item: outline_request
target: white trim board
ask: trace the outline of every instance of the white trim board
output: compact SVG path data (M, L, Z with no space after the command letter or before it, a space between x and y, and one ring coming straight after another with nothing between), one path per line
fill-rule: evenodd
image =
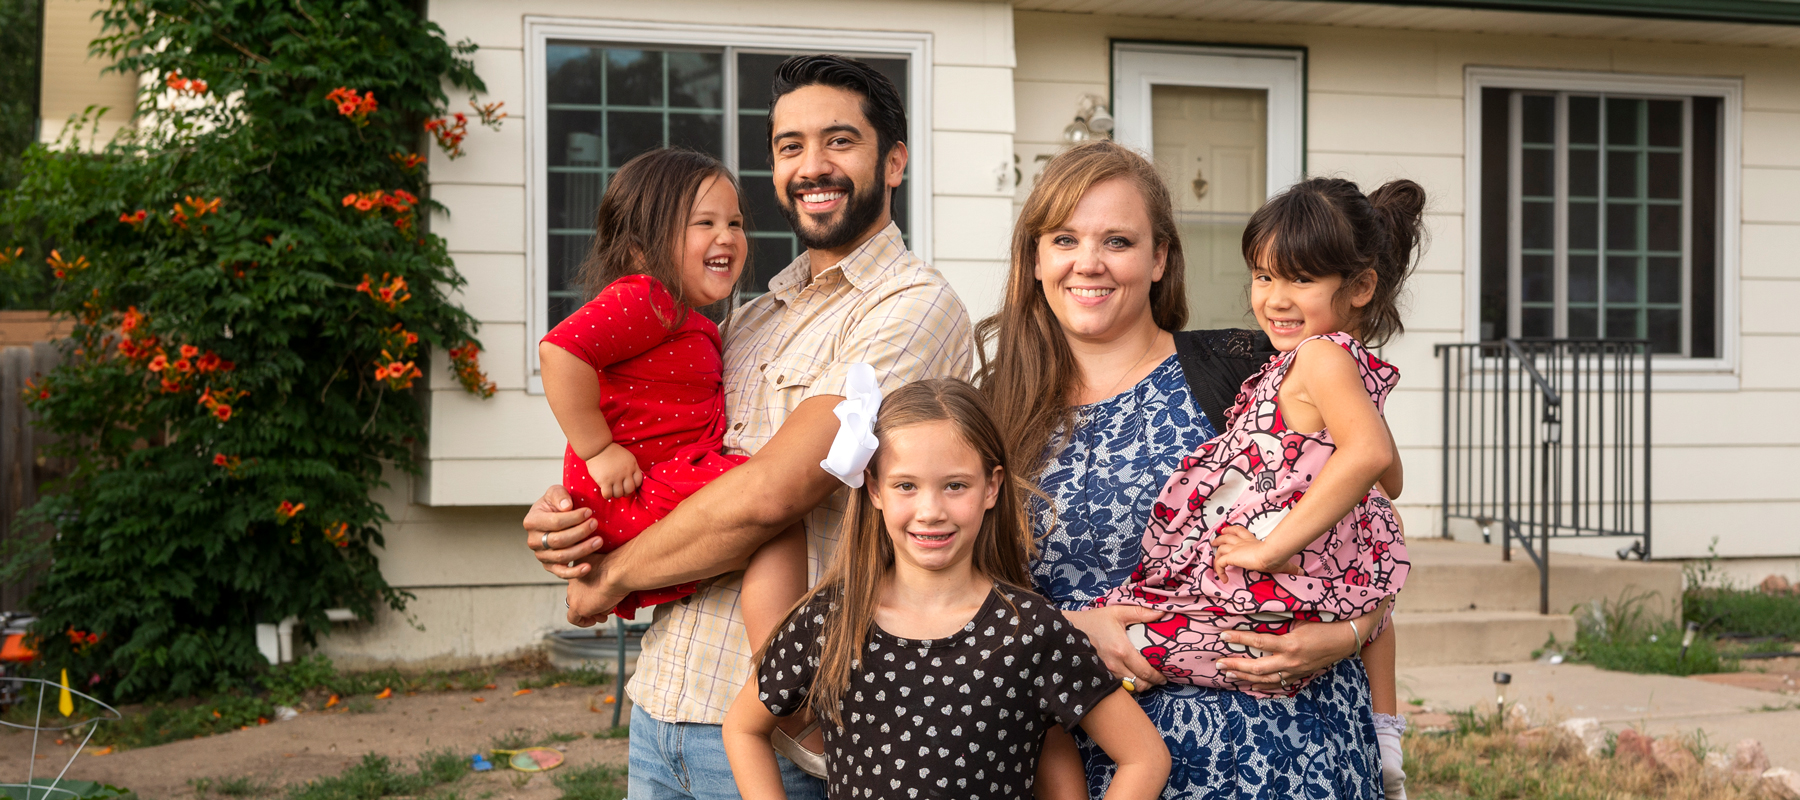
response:
M930 263L933 243L932 206L932 33L749 26L528 16L524 17L524 64L526 161L525 172L527 234L525 244L527 393L543 394L536 343L547 330L547 191L546 56L551 39L655 45L682 45L757 50L880 54L905 57L908 61L908 148L910 160L908 203L911 250ZM734 66L728 64L724 90L734 98L736 90ZM727 147L726 163L736 170L736 147ZM727 125L736 127L736 115L727 115Z
M1740 311L1742 208L1742 79L1466 66L1465 73L1464 327L1464 341L1479 340L1481 269L1481 94L1487 88L1675 96L1707 96L1721 98L1719 266L1720 357L1707 359L1657 356L1654 367L1657 390L1734 391L1739 387L1741 342Z

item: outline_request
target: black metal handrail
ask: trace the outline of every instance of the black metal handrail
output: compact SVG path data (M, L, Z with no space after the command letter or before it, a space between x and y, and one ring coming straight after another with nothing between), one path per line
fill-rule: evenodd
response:
M1555 339L1507 339L1499 341L1437 345L1434 350L1443 363L1442 523L1447 534L1452 519L1470 519L1480 526L1487 541L1495 524L1501 528L1503 559L1510 560L1516 542L1539 570L1540 613L1549 613L1549 542L1554 537L1629 537L1635 541L1618 551L1619 557L1651 557L1650 427L1652 358L1647 340Z

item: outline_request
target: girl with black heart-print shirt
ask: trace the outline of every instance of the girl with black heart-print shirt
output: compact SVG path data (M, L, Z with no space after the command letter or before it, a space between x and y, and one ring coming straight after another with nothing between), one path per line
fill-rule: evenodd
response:
M1053 725L1083 729L1120 766L1107 798L1158 797L1170 767L1166 746L1137 703L1121 689L1085 639L1048 601L1025 589L1030 527L1022 501L1029 488L1008 470L1003 443L980 394L962 380L938 379L908 384L884 400L872 430L878 445L866 471L867 491L857 493L830 569L777 628L755 661L754 674L728 714L724 728L725 745L740 792L750 800L784 797L770 737L778 718L811 709L824 728L829 798L1032 798L1044 733Z

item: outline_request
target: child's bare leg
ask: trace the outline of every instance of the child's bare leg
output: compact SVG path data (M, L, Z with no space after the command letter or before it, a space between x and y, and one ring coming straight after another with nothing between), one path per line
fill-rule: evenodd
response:
M1362 654L1370 686L1373 711L1376 715L1376 732L1382 760L1382 778L1385 795L1390 800L1404 800L1406 796L1404 787L1405 775L1402 765L1401 735L1404 730L1404 721L1399 716L1396 682L1395 630L1391 618L1386 629L1363 649Z
M748 642L759 651L776 627L808 588L807 573L807 544L803 524L797 523L765 543L753 554L745 572L740 600ZM794 714L780 720L776 726L791 736L797 736L812 720L811 714ZM801 743L815 752L823 751L822 734L815 732Z
M1084 767L1072 736L1060 727L1052 725L1046 732L1037 768L1033 792L1036 800L1087 800L1088 796Z
M1394 625L1390 621L1385 630L1364 648L1361 655L1364 662L1370 686L1372 705L1375 712L1390 715L1399 715L1396 682L1396 658Z

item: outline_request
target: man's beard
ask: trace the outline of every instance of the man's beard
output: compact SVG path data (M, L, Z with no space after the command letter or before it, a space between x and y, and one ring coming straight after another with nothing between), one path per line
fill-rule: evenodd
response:
M786 194L777 196L779 210L795 233L800 244L810 250L835 250L853 243L878 220L885 209L887 187L874 180L866 191L857 191L855 184L848 177L798 183L791 186ZM838 214L836 222L826 222L822 230L810 230L802 223L802 215L797 209L794 196L808 192L832 189L843 190L846 194L846 204Z

